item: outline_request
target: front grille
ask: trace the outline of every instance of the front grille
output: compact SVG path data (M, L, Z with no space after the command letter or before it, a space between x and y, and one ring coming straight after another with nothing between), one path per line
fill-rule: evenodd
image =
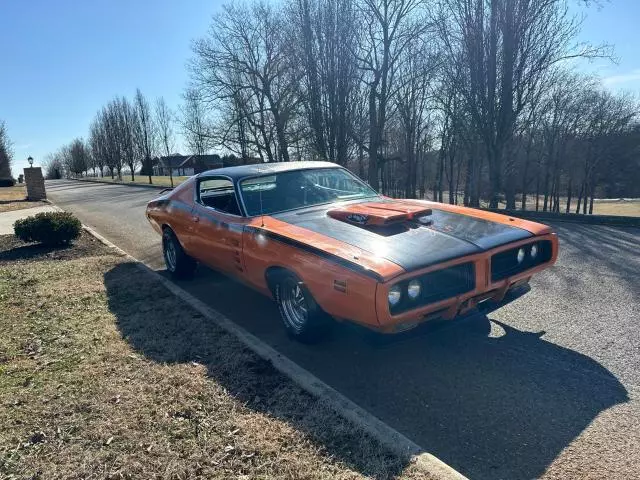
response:
M551 241L544 240L514 248L496 254L491 257L491 275L492 283L523 272L534 267L550 261L552 256L552 246ZM518 263L518 250L523 249L525 255L523 261ZM532 257L531 252L534 245L539 249L536 256Z
M400 282L402 293L401 301L396 305L391 308L391 313L396 314L453 297L471 291L475 288L475 268L473 263L470 262L435 271ZM415 279L419 280L422 286L420 296L414 300L410 299L407 292L407 287L410 281Z

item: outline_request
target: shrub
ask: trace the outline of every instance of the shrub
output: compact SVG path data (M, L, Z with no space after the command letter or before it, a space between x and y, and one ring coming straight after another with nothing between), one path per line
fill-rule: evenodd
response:
M57 245L66 244L80 236L81 228L81 222L69 212L44 212L25 219L14 222L14 231L16 236L25 242L37 242L48 245Z
M15 184L15 179L11 178L0 178L0 187L13 187Z

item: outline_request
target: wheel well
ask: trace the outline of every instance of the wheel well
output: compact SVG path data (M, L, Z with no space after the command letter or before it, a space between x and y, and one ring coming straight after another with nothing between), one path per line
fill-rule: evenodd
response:
M267 269L265 273L265 279L268 287L271 292L275 295L275 288L278 277L285 273L290 272L286 268L277 266L272 266Z

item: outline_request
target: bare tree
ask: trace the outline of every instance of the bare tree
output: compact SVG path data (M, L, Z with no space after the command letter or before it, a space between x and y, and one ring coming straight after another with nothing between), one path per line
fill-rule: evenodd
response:
M353 53L357 48L355 0L296 0L291 3L289 15L294 26L294 41L288 43L301 74L302 79L300 97L303 103L313 151L316 157L345 165L348 160L350 133L353 129L351 124L358 78L357 73L357 64Z
M418 157L431 127L429 113L434 95L433 86L437 64L433 54L425 42L418 41L408 46L403 53L397 67L397 73L399 86L394 98L397 114L401 127L403 139L403 157L406 173L405 194L406 198L414 198L416 194L418 173Z
M100 114L91 123L88 142L92 157L94 167L98 169L100 173L100 177L104 177L104 169L109 162L108 141L106 134L105 127Z
M174 114L166 103L163 97L159 97L156 101L155 108L155 122L157 137L159 143L159 147L167 158L170 156L175 146L174 134L172 125L173 125ZM174 185L173 181L172 166L169 164L169 173L172 189Z
M121 150L124 156L125 161L130 170L131 182L135 181L135 170L140 163L141 157L141 153L136 143L136 137L142 136L135 131L140 127L136 110L132 104L128 101L126 97L122 97L118 100L116 100L118 125L121 144Z
M290 120L298 105L296 71L284 45L286 28L281 13L269 3L255 2L249 5L224 5L221 13L214 16L208 36L197 41L193 46L195 56L191 69L194 86L199 89L201 101L210 104L231 103L234 114L231 118L232 122L246 121L251 123L257 135L255 142L261 154L265 153L268 161L289 161L289 141L288 128ZM271 132L272 127L275 134L275 146Z
M134 130L134 142L139 155L142 159L142 170L148 177L149 184L152 184L152 158L156 150L156 127L149 104L147 100L138 88L134 97L133 104L136 115L136 127Z
M8 136L6 125L4 121L0 120L0 179L5 179L12 178L11 168L12 158L13 157L12 144Z
M566 2L561 0L440 0L440 15L437 22L443 47L449 57L446 63L452 79L463 97L472 119L474 127L483 143L489 168L490 206L496 209L502 185L504 151L512 140L519 115L535 96L549 70L563 60L578 57L591 58L610 54L607 48L572 44L579 31L579 20L569 14ZM515 194L513 188L507 188L507 208L515 208Z
M609 92L602 90L595 90L587 94L588 110L582 110L581 114L585 119L584 139L586 143L586 151L583 164L583 180L581 188L581 194L578 198L578 210L579 212L581 196L583 203L583 213L593 213L593 204L597 186L603 173L608 173L611 167L610 161L619 155L614 155L616 142L611 141L624 132L628 132L630 126L639 113L638 105L629 95L616 96ZM589 206L587 211L587 202L589 198Z
M80 137L72 141L67 148L68 161L69 171L76 176L82 176L82 174L88 170L89 160L89 153L86 148L86 145Z
M359 66L367 74L362 78L367 88L369 124L368 155L369 153L368 181L375 190L379 187L379 167L384 160L381 153L388 114L389 104L397 87L396 75L397 64L406 48L413 43L423 41L423 37L429 25L422 14L423 0L361 0L359 4L360 18L363 23L360 47L357 54Z
M191 152L198 155L203 155L207 153L212 146L212 137L208 121L206 117L204 105L200 93L194 89L188 89L184 95L184 104L182 108L181 126L183 130L183 134Z
M45 178L50 180L53 179L60 179L64 177L65 173L64 167L62 161L60 157L57 152L48 154L45 158L44 164L45 168Z
M120 100L116 98L107 104L103 109L100 116L100 120L103 124L104 130L104 138L106 143L107 161L106 166L109 168L112 180L114 177L114 172L117 172L117 176L121 181L125 154L123 147L126 140L123 138L122 123L120 116Z

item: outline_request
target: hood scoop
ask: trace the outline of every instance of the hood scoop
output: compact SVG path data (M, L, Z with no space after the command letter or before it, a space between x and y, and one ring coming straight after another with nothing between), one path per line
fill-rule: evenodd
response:
M399 202L367 202L349 205L329 210L327 213L331 218L356 225L365 226L387 226L414 220L426 224L430 223L428 219L423 219L423 217L427 217L432 214L432 210L421 206L404 204Z

